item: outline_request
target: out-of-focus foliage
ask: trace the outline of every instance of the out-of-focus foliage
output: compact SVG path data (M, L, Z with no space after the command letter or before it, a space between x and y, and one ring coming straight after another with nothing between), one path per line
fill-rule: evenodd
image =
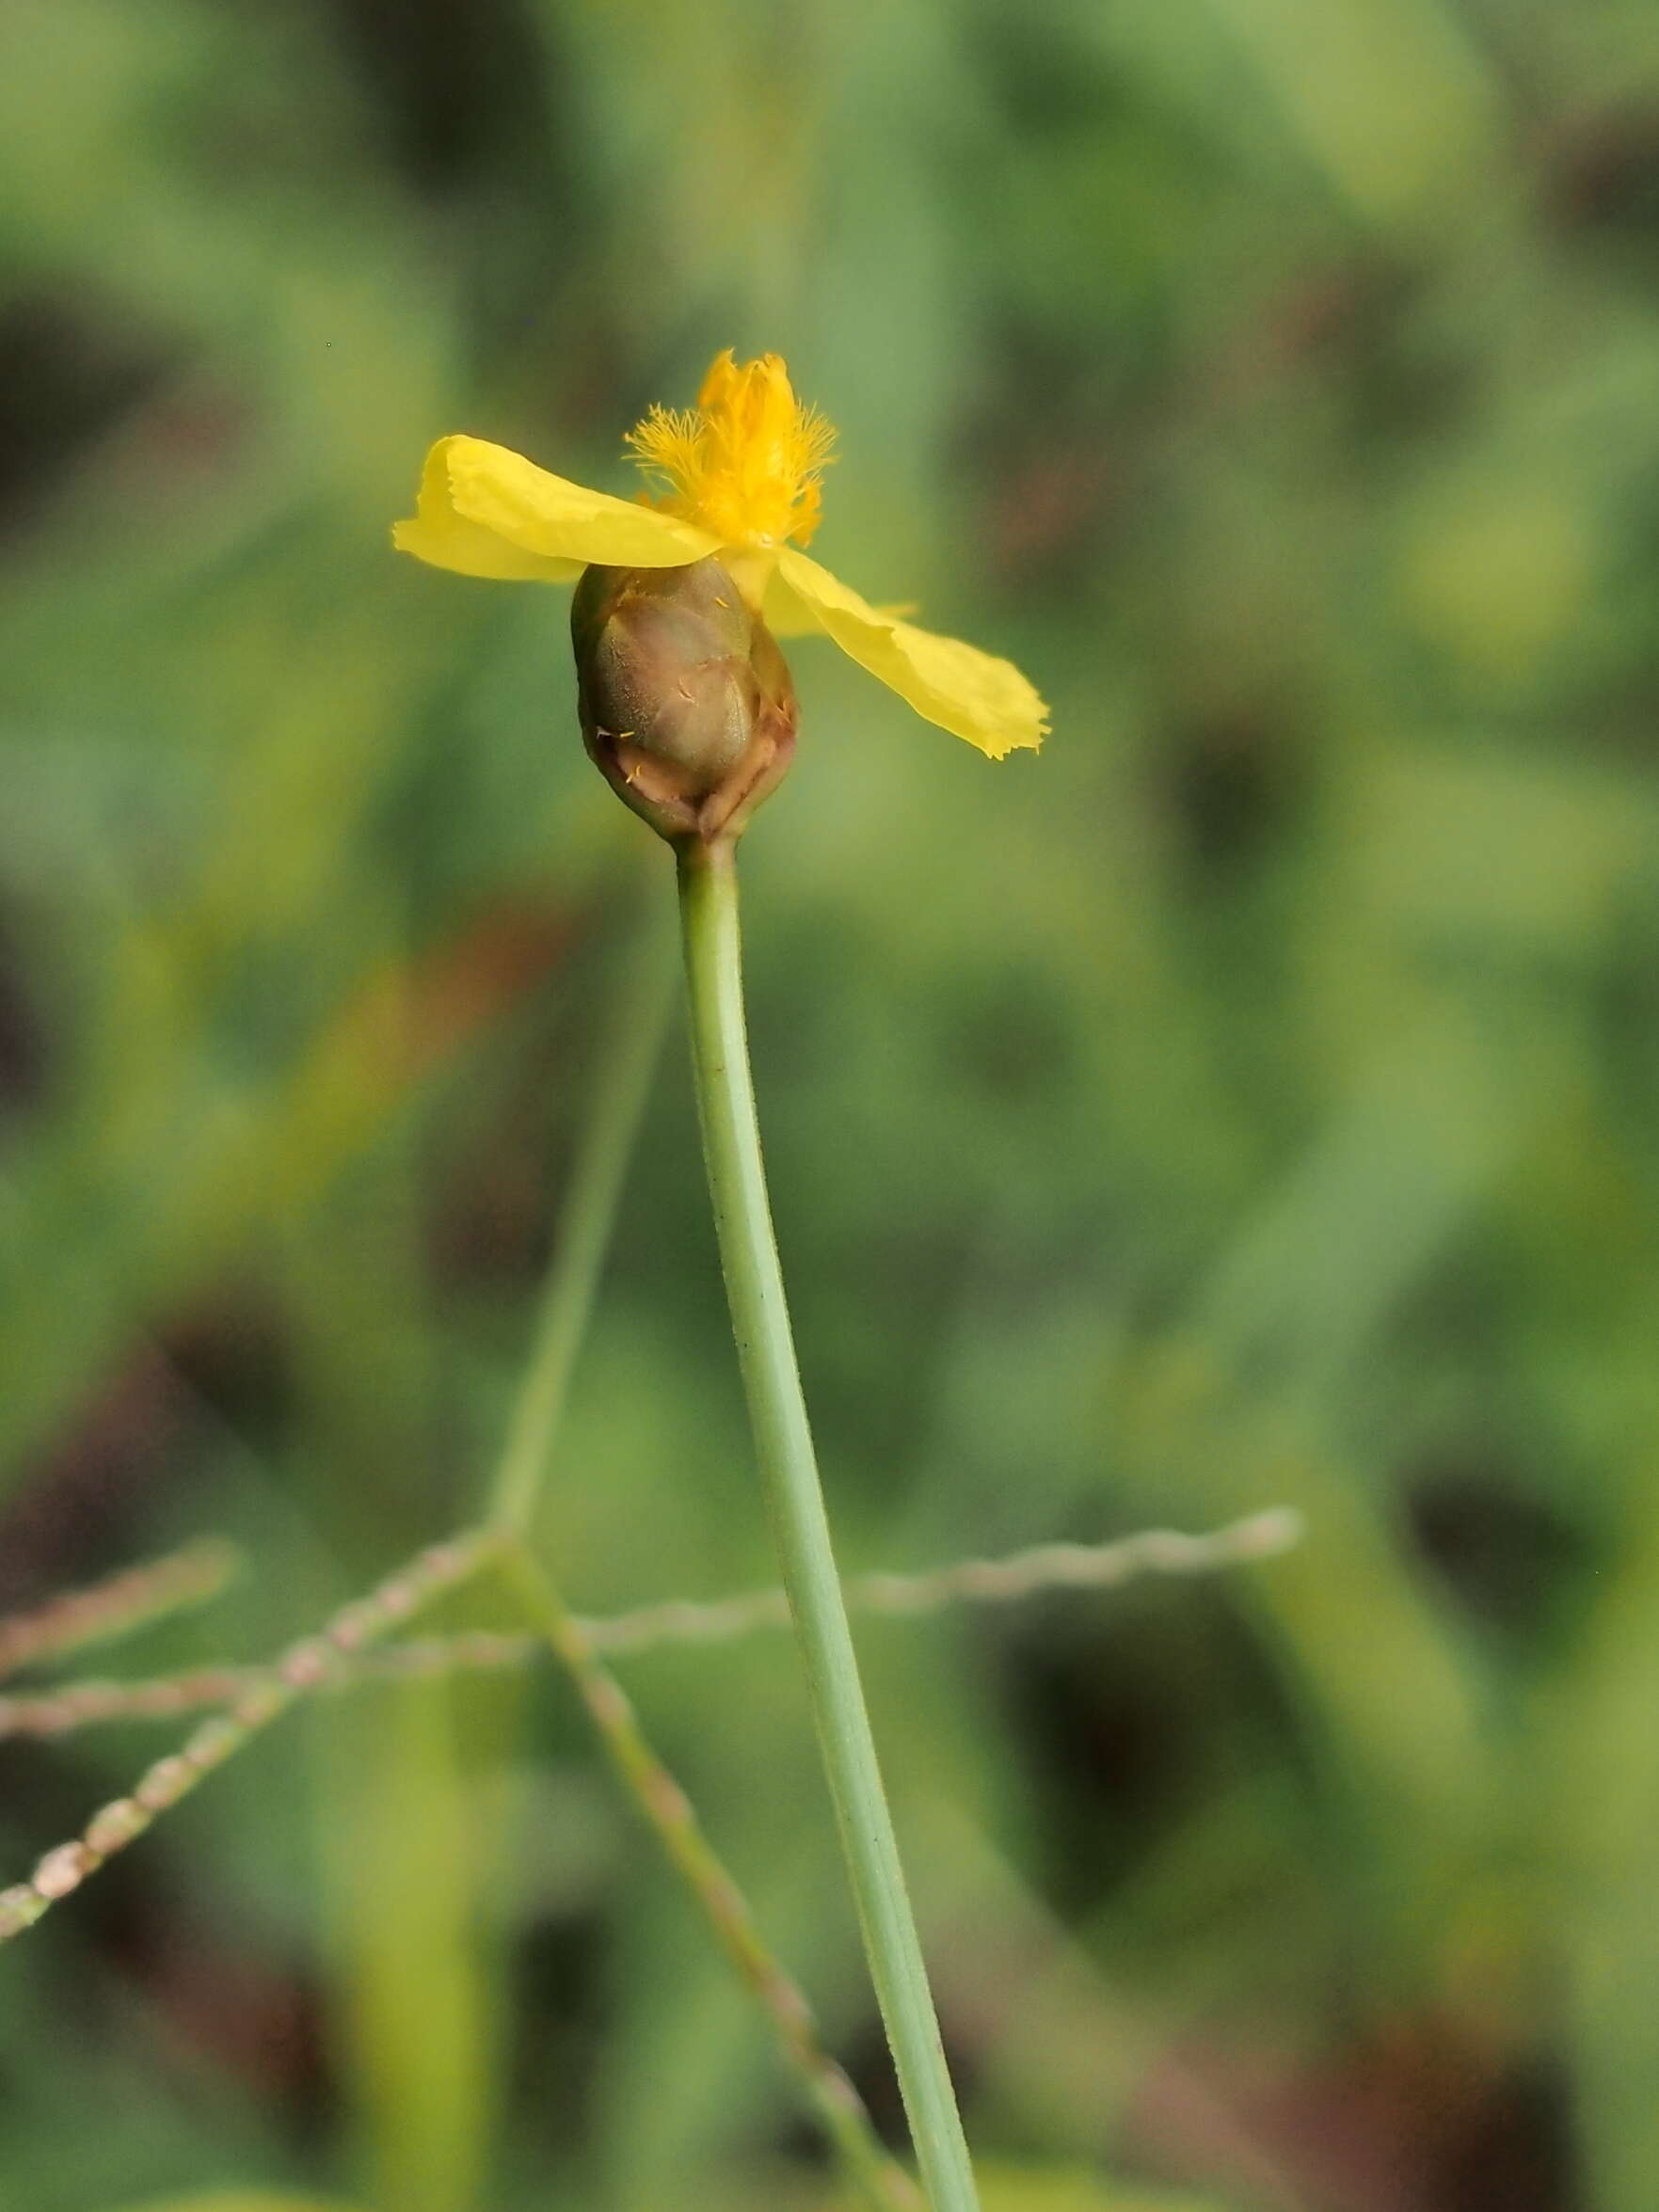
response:
M190 2195L136 2208L136 2212L352 2212L337 2201L327 2204L319 2198L257 2190L230 2190Z
M716 347L777 348L843 434L820 548L876 597L919 589L925 618L1018 659L1055 707L1046 752L993 768L805 645L798 764L744 848L755 1045L796 1322L849 1565L903 1565L1289 1502L1311 1532L1297 1555L1236 1578L865 1632L872 1692L975 2145L1019 2172L1095 2174L1102 2205L1211 2201L1235 2212L1651 2212L1659 2189L1659 24L1649 0L10 0L0 27L0 1601L21 1603L212 1527L262 1562L239 1603L151 1632L134 1664L263 1653L475 1505L521 1357L605 995L665 868L581 756L560 595L424 573L387 549L429 438L465 428L621 490L620 434L652 398L683 403ZM7 2204L63 2212L254 2179L397 2212L779 2212L825 2189L791 2083L550 1679L338 1701L252 1750L0 1962ZM588 1609L769 1579L677 1041L665 1060L540 1538ZM885 2123L894 2112L792 1666L755 1644L635 1663L629 1687ZM0 1879L22 1873L151 1755L150 1730L4 1749Z
M1214 2200L1201 2200L1185 2191L1117 2186L1081 2171L981 2166L976 2174L982 2196L983 2212L1216 2212ZM846 2200L837 2202L837 2212L842 2212Z

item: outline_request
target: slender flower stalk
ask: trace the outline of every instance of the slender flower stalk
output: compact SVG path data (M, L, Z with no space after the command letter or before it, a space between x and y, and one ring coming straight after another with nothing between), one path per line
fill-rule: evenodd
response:
M757 1449L868 1956L933 2212L977 2212L979 2201L879 1767L837 1571L793 1345L764 1176L743 1011L736 864L731 843L687 840L678 847L678 875L694 1072L707 1171L733 1326Z
M531 1547L530 1533L552 1460L578 1350L583 1341L664 1024L669 969L655 930L647 928L617 989L554 1245L534 1336L500 1458L489 1482L487 1525L498 1538L501 1576L582 1698L606 1757L738 1974L757 1997L869 2212L922 2212L914 2182L885 2152L858 2092L822 2044L807 1998L766 1946L745 1898L710 1842L686 1794L651 1746L624 1691L596 1655L586 1631ZM518 1639L475 1639L495 1655Z

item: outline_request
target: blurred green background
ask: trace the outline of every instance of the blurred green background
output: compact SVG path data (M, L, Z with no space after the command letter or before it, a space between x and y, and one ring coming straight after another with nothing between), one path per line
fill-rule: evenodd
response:
M1012 2212L1651 2212L1659 2200L1659 28L1650 0L8 0L0 47L0 1605L18 1606L213 1529L257 1562L237 1598L134 1645L135 1669L266 1652L475 1509L518 1373L608 1006L671 900L668 861L595 777L577 742L563 593L444 578L389 552L429 439L463 428L622 491L621 434L653 398L684 405L715 349L777 350L842 434L816 552L866 593L1019 660L1053 702L1049 747L993 767L808 643L798 765L744 847L754 1040L786 1267L847 1566L901 1566L1295 1504L1308 1538L1270 1566L862 1633L967 2124ZM393 2212L822 2212L835 2193L792 2080L596 1754L563 1683L364 1692L285 1724L0 1959L0 2194L21 2212L95 2212L253 2187ZM751 1586L772 1574L701 1186L682 1035L666 1042L539 1537L584 1610ZM630 1662L627 1685L885 2126L898 2124L792 1661L777 1638ZM167 1743L136 1724L1 1752L0 1879L15 1880Z

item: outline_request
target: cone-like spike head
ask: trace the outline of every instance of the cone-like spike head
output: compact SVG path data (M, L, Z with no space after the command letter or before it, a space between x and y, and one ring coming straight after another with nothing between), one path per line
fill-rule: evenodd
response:
M619 796L668 841L728 842L740 835L751 812L783 777L792 755L797 709L790 671L774 640L718 559L708 558L687 565L654 570L589 566L578 585L572 611L572 636L579 678L579 711L586 748Z

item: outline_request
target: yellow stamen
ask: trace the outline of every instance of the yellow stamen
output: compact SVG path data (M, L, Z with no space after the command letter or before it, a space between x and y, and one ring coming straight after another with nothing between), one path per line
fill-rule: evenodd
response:
M711 364L694 410L654 409L627 438L640 466L670 487L660 507L708 531L726 546L776 547L790 539L805 547L819 519L821 471L830 459L835 431L819 412L797 402L782 358L772 354L739 366L728 348Z

